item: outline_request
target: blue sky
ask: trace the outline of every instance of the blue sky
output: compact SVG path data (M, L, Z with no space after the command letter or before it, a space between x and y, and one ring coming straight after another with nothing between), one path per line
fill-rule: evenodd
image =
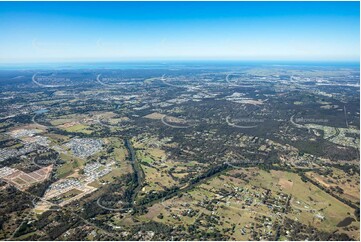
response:
M134 60L177 60L210 59L245 60L303 60L354 61L359 59L360 43L359 2L0 2L0 62L76 61L95 60L105 61Z

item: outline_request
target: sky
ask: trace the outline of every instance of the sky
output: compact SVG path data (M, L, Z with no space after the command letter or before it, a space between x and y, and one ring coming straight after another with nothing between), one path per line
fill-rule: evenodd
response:
M318 61L359 61L360 45L360 2L0 2L0 63L23 62L66 61L117 61L148 60L285 60Z

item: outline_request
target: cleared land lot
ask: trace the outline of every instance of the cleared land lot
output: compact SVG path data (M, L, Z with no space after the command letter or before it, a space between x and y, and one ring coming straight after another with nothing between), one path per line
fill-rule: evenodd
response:
M336 225L348 217L354 218L354 209L346 205L309 182L305 183L301 180L300 176L295 173L280 171L272 171L268 172L255 168L230 171L224 174L211 179L180 196L169 199L150 207L147 214L141 217L144 221L153 220L167 224L182 224L187 227L196 223L201 225L201 229L207 231L210 226L217 229L236 228L229 235L238 240L248 240L250 235L251 227L259 227L260 231L268 231L268 233L275 234L275 224L281 224L285 216L305 224L309 224L326 231L332 232L336 230L344 230ZM358 230L352 231L341 231L358 239ZM209 216L213 216L218 219L218 223L209 224ZM355 220L349 225L359 227L359 222ZM284 213L283 209L287 207L287 199L289 199L288 213ZM269 222L269 226L264 225Z

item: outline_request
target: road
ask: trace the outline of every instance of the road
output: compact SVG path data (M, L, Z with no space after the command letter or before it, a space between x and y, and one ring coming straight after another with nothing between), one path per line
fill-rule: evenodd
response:
M180 126L176 125L168 124L165 120L166 115L164 115L161 119L162 123L167 126L174 128L188 128L192 126Z
M32 78L32 82L41 87L51 88L54 87L62 87L62 85L50 85L42 84L35 80L37 79L35 78L37 74L38 73L34 74Z
M40 124L36 121L36 116L39 114L35 114L32 118L32 122L36 125L40 126L46 129L49 128L47 126Z
M231 85L238 87L255 87L255 85L242 85L234 83L229 80L229 76L233 74L232 72L231 74L227 74L226 77L226 82Z
M257 127L259 125L247 126L242 126L231 123L229 119L230 119L230 116L227 116L226 119L226 121L228 125L233 127L246 129L253 128Z
M165 75L163 75L160 80L161 80L163 84L173 87L182 88L188 88L186 86L180 85L176 85L166 82L166 80Z
M96 78L96 80L99 84L103 86L117 88L117 87L121 87L121 84L108 84L101 81L100 78L101 74L98 74Z
M97 199L97 205L103 209L110 211L116 212L119 211L126 211L131 209L129 208L112 208L106 207L100 203L101 197ZM123 201L122 204L124 204Z

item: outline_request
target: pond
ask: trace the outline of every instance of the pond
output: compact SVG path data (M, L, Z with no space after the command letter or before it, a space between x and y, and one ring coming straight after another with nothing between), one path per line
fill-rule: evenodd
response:
M349 225L354 221L355 221L355 219L351 217L347 217L345 218L340 222L337 224L337 227L345 227Z
M34 111L35 114L41 114L45 113L49 111L48 109L42 109Z

